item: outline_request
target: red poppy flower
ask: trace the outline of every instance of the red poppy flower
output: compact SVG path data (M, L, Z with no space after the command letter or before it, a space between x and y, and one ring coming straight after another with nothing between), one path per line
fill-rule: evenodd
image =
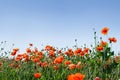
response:
M105 35L108 34L109 28L108 27L104 27L101 31L101 33Z

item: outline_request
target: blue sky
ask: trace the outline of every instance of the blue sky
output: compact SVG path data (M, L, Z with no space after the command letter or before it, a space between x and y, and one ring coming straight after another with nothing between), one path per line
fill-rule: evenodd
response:
M28 45L29 43L33 43L37 46L41 47L41 44L46 45L46 44L50 44L57 47L64 47L68 46L71 47L75 44L74 40L77 39L78 41L78 45L80 46L84 44L90 45L94 42L93 39L93 28L95 28L97 32L98 37L101 36L100 31L103 27L108 26L110 29L109 36L111 37L115 36L118 40L118 44L113 45L117 51L120 51L119 41L120 35L120 26L119 28L120 22L120 0L0 0L0 41L7 41L9 45L10 44L14 43L16 48L17 47L21 49L25 49Z

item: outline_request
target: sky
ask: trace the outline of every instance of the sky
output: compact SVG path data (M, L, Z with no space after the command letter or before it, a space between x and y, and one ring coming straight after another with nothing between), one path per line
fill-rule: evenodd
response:
M101 29L106 26L110 28L108 36L111 37L116 37L118 42L115 44L113 44L115 50L119 52L120 50L120 30L120 4L119 6L120 0L0 0L0 41L7 41L6 47L7 47L14 43L16 45L13 47L19 47L21 51L28 47L28 43L32 43L39 48L48 44L61 48L66 46L71 47L75 45L75 39L77 39L78 46L80 47L85 44L89 46L94 43L94 36L93 27L97 33L98 41L100 36L104 37L106 36L101 35L100 32Z

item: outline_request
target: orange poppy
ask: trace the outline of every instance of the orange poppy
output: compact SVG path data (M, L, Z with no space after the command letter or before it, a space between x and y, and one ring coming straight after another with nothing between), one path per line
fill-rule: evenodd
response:
M51 48L51 46L50 45L46 45L45 50L49 51Z
M49 52L49 56L50 56L54 57L54 53L55 51L54 50L50 50Z
M84 80L85 75L84 75L80 73L76 73L75 76L79 78L79 80Z
M37 62L37 65L40 66L42 65L42 62Z
M75 80L75 78L74 74L70 74L72 75L68 75L68 79L66 80ZM77 78L77 80L78 80L78 79Z
M22 57L17 56L15 59L17 61L23 60L22 59Z
M17 52L15 51L14 51L10 54L13 56L15 56Z
M39 62L40 59L39 58L35 58L34 57L33 62Z
M31 53L31 49L29 48L27 48L26 51L27 53Z
M65 59L64 58L63 56L58 56L60 57L55 58L54 63L58 64L63 63L61 62Z
M74 64L70 64L69 67L70 70L74 69L75 67L76 69L76 65Z
M110 40L108 41L116 43L117 41L118 40L114 37L108 39Z
M66 65L68 65L72 63L68 60L63 63Z
M18 48L14 48L14 49L12 50L16 52L20 50Z
M55 50L52 46L48 45L46 45L45 50L49 51L50 50Z
M74 53L76 55L78 55L82 50L83 49L79 48L75 50Z
M63 53L67 55L70 53L67 51L65 52Z
M86 76L80 73L77 73L75 74L68 75L68 80L84 80L85 77Z
M90 48L85 48L83 51L83 52L88 53L89 49Z
M80 56L84 56L85 54L84 50L83 52L82 50L80 53Z
M109 28L108 27L104 27L101 31L102 34L107 35L109 30Z
M23 57L23 54L18 54L17 56L19 57Z
M69 56L73 56L74 54L72 49L70 47L67 52L64 53L67 54Z
M10 63L9 65L10 67L14 67L15 64L14 63Z
M62 53L62 50L58 50L58 53Z
M82 67L81 62L78 62L76 66L76 68L77 68L81 69Z
M41 66L43 67L47 67L47 65L48 67L47 62L43 62Z
M104 46L103 47L107 45L107 42L103 41L101 41L100 46Z
M29 57L27 53L24 53L23 56L23 58L28 58Z
M20 50L18 48L14 48L12 53L10 54L13 56L17 55L15 54Z
M40 78L41 77L41 73L35 73L34 76L36 78Z
M101 46L97 46L96 49L98 51L102 51L104 48Z
M60 68L58 66L54 66L54 69L57 70Z

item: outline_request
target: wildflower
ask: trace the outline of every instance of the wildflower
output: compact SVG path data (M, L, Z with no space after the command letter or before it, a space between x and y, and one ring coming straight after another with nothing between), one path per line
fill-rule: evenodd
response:
M68 75L68 79L66 80L84 80L85 77L86 76L80 73L78 73L74 74Z
M65 52L64 53L64 54L69 55L69 52L67 51Z
M45 50L49 51L51 48L51 46L50 45L46 45Z
M29 48L27 48L26 51L27 53L31 53L31 49Z
M17 64L16 63L15 68L20 68L20 66L21 65Z
M47 67L47 62L43 62L41 66L43 67Z
M49 56L55 57L54 56L54 50L50 50L49 52Z
M62 50L59 50L56 52L61 53L62 53Z
M86 48L83 50L84 53L88 53L89 49L90 48Z
M116 43L117 41L118 40L114 37L110 38L109 37L110 44L112 42Z
M18 48L14 48L14 49L12 50L16 52L20 50Z
M19 57L23 57L23 54L18 54L17 56Z
M66 65L68 65L72 63L68 60L63 63Z
M35 58L34 57L33 62L39 62L39 58Z
M14 59L17 61L21 61L22 59L23 58L18 56Z
M75 75L78 79L79 77L79 80L84 80L85 75L84 75L80 73L76 73Z
M70 70L74 69L75 67L76 69L76 65L74 64L70 64L69 67Z
M55 58L54 63L60 64L60 62L61 64L64 58L63 56L58 56L60 57Z
M85 54L84 50L83 52L82 50L80 53L80 56L84 56Z
M34 76L36 78L40 78L41 77L41 73L35 73Z
M83 49L79 48L75 50L74 53L76 55L78 55L82 50Z
M23 58L28 58L29 57L27 53L24 53L23 56Z
M101 31L102 34L107 35L109 30L109 28L108 27L104 27Z
M55 50L52 46L48 45L46 45L45 50L47 51L51 50Z
M58 66L54 66L54 69L57 70L60 68Z
M18 48L14 48L12 53L10 54L13 56L17 55L15 54L20 50Z
M19 61L23 59L23 54L18 54L16 58L14 59L17 61Z
M68 54L69 56L73 56L74 54L72 49L70 49L72 48L68 49Z
M15 56L17 52L15 51L14 51L10 54L13 56Z
M104 48L101 46L97 46L96 49L98 51L102 51Z
M37 62L37 65L40 66L42 65L42 62Z
M97 77L93 80L102 80L98 77Z
M14 67L15 64L14 63L10 63L9 65L10 67Z
M83 56L88 53L89 49L90 48L84 48L84 50L80 52L80 56Z
M76 68L77 68L81 69L82 67L81 62L78 62L76 66Z
M100 46L104 46L103 47L107 45L107 42L103 41L101 41Z
M66 80L76 80L75 77L75 75L73 74L69 75L68 74L68 79ZM77 80L78 80L78 79L77 78Z

